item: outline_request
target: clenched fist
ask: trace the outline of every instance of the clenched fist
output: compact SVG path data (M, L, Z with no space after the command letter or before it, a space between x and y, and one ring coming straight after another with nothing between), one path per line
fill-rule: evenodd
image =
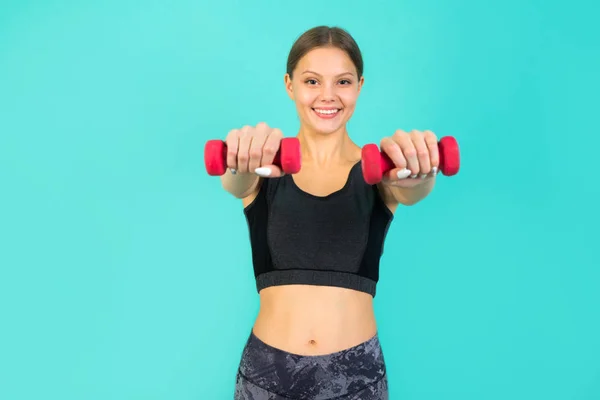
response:
M396 166L383 176L383 183L398 187L414 187L435 176L438 171L440 159L438 145L438 140L435 134L429 130L421 131L415 130L408 132L397 130L392 136L383 138L380 144L382 151L386 153Z
M280 147L281 141L283 137L281 130L275 128L271 128L265 123L261 122L254 127L246 126L240 129L231 130L228 134L225 140L227 148L227 167L234 173L246 174L247 173L254 173L262 177L279 177L283 175L282 169L272 163Z

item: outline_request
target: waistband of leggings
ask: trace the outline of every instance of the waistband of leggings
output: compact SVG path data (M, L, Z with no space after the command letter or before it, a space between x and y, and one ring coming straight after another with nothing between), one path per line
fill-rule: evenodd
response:
M304 355L292 353L276 347L267 343L262 340L251 330L247 343L248 347L256 348L268 353L277 353L281 355L288 355L301 358L315 359L335 357L340 356L346 353L352 352L360 347L368 346L369 347L381 347L378 333L376 333L370 338L358 344L351 347L334 352L316 355Z

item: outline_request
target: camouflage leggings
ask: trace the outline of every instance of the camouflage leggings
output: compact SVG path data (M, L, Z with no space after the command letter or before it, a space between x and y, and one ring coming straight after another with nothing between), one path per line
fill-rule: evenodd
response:
M244 349L236 380L234 400L326 400L340 399L349 400L388 400L388 385L384 360L377 335L365 342L356 346L336 353L320 356L304 356L291 354L270 346L251 334Z

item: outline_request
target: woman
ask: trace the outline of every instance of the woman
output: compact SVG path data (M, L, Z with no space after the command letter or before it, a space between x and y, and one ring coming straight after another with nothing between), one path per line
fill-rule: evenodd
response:
M237 377L235 399L350 399L373 400L388 399L388 385L384 360L378 338L373 306L384 239L397 206L414 204L429 194L433 187L439 161L436 136L430 131L397 132L381 140L380 146L392 159L397 167L386 175L382 183L371 186L365 183L360 168L361 148L350 139L346 126L354 111L364 80L361 52L352 37L343 29L320 26L306 31L294 44L288 58L285 87L289 96L295 103L300 122L298 137L301 147L301 172L287 176L272 162L284 133L263 123L232 130L226 137L228 172L221 178L224 189L242 201L249 228L255 276L260 299L260 310L243 352Z

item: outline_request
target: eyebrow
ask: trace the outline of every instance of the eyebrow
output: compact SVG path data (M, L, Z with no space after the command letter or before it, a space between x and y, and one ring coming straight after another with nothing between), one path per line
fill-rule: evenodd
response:
M318 76L323 76L315 72L310 70L306 70L302 72L303 74L310 73L314 74ZM344 72L342 73L337 75L337 77L343 76L346 75L352 75L352 76L356 75L350 72Z

